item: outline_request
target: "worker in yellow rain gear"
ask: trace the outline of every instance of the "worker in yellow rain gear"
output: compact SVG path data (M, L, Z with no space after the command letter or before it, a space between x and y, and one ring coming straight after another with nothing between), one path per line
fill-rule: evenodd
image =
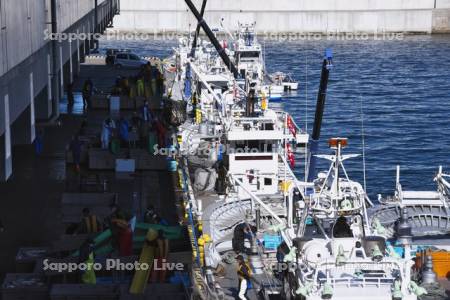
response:
M238 293L238 298L242 300L247 300L246 294L248 287L251 283L250 284L251 274L251 270L250 266L246 263L243 256L239 254L236 258L238 263L238 267L237 274L239 278Z
M83 216L81 222L78 232L80 234L88 234L97 233L102 231L102 225L96 215L92 214L88 208L83 208L82 212Z
M137 87L137 94L139 97L143 97L145 94L145 90L144 81L142 77L140 78L136 81Z
M82 245L80 248L79 253L79 263L84 263L86 266L85 270L81 270L81 282L85 284L96 284L96 277L93 265L94 265L94 241L90 238L88 238Z

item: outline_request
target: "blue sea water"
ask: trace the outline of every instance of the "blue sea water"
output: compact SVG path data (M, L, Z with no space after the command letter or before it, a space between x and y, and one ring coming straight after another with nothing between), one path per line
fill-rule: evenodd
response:
M364 131L367 191L373 200L377 194L388 195L394 193L396 164L401 166L401 179L404 189L435 189L433 178L440 164L450 173L450 36L406 36L401 40L378 40L370 39L362 41L324 40L281 42L264 41L267 70L271 72L280 71L291 73L299 82L299 91L284 98L285 109L293 115L296 122L311 132L324 49L328 47L333 48L334 58L334 66L331 72L321 136L320 152L325 154L330 152L326 142L328 138L337 136L349 138L349 145L345 153L362 153L362 119L364 124ZM101 42L102 48L117 47L131 49L141 55L165 57L171 53L171 47L176 46L176 41L153 40L147 41L106 41ZM363 161L360 157L346 162L346 168L351 178L363 182ZM320 162L319 166L322 170L328 167L328 162ZM298 174L302 173L303 163L298 161Z

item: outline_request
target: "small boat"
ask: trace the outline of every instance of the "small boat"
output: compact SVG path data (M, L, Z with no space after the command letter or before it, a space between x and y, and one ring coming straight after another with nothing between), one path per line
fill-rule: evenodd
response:
M297 90L298 88L298 82L294 80L290 74L285 73L281 72L277 72L271 75L272 80L277 84L277 85L282 86L285 91Z

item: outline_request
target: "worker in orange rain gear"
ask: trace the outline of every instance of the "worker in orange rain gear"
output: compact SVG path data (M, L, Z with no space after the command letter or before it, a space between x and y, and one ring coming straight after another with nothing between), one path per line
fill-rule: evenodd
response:
M238 291L238 298L242 300L247 300L246 294L249 284L250 286L251 274L251 270L250 266L246 263L242 255L238 255L236 258L238 262L238 267L237 274L239 278Z
M158 235L156 239L153 244L156 249L155 257L154 262L151 278L151 282L155 282L159 281L160 283L164 283L166 278L166 269L163 263L167 261L167 259L169 252L169 244L168 240L165 236L163 230L159 230Z
M79 228L78 233L81 234L90 234L97 233L102 231L102 225L101 223L95 214L91 214L90 210L87 208L83 208L82 213L83 216Z

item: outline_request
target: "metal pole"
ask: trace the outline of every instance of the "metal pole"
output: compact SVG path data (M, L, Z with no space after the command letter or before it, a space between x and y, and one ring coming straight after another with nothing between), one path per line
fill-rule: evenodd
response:
M51 67L52 72L51 77L53 93L52 91L53 98L52 101L52 116L59 116L59 103L60 95L62 95L63 91L60 91L59 84L57 80L58 70L58 61L57 42L59 42L55 39L51 41L52 61L52 69ZM57 7L56 0L51 0L51 29L52 33L57 33ZM61 68L61 77L63 71Z
M332 66L332 53L331 49L326 49L325 56L324 61L323 59L321 78L319 90L317 100L313 130L311 138L310 155L310 163L308 175L308 180L306 180L310 182L314 179L316 170L315 169L316 160L315 155L318 151L318 146L321 130L322 121L325 105L329 76L330 70Z
M198 23L196 29L193 42L192 44L191 55L192 58L193 56L194 58L197 45L197 41L199 34L201 26L200 23ZM207 0L203 0L203 1L200 13L201 17L203 18L206 6Z

